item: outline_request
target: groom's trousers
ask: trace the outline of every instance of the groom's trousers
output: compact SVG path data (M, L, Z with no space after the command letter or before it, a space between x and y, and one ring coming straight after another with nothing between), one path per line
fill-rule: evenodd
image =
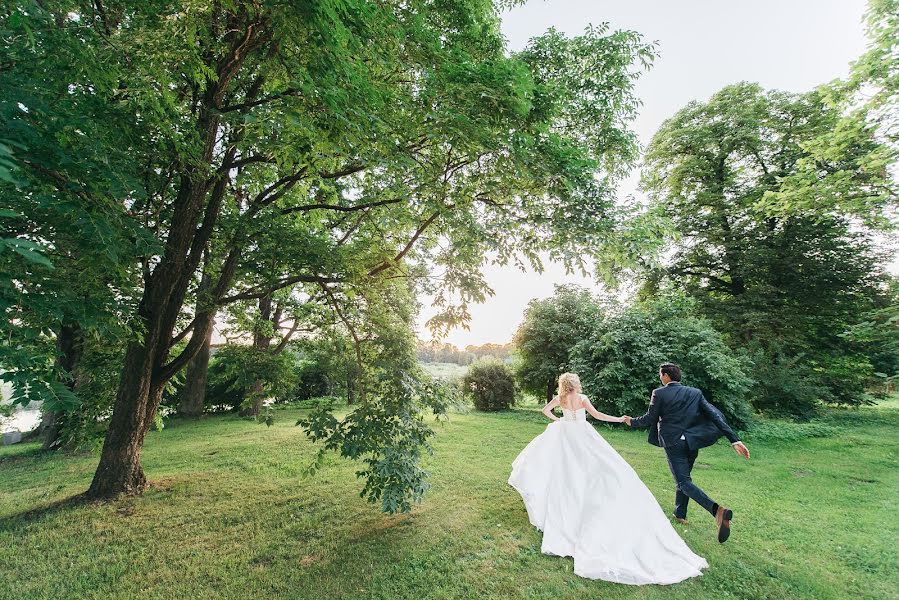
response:
M707 510L714 516L717 504L710 498L697 486L692 482L691 473L694 463L698 455L698 449L691 449L685 440L681 439L670 445L665 445L665 450L670 469L676 484L677 489L674 515L679 518L686 518L688 502L691 498Z

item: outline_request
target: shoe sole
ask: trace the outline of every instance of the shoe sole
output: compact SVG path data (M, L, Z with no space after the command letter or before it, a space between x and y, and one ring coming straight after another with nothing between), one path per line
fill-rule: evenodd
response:
M721 525L718 531L718 540L720 544L726 542L729 537L730 533L730 522L733 517L733 511L727 508L724 513Z

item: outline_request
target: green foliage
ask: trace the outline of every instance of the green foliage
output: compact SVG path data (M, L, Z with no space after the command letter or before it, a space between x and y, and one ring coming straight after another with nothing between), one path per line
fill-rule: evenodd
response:
M881 305L864 314L858 322L850 326L841 336L849 343L862 348L868 358L878 384L882 385L899 376L899 279L894 277L891 281L888 289L882 300Z
M353 342L348 334L333 329L323 331L317 335L298 340L293 346L298 356L297 370L298 374L298 383L291 395L293 399L303 400L317 397L334 396L343 396L347 402L359 376L359 369L353 347Z
M612 414L642 415L647 407L651 391L661 385L658 378L658 366L666 362L675 362L683 368L683 384L701 389L706 398L723 412L732 426L741 427L749 420L750 412L747 397L752 383L751 364L747 358L733 352L708 320L694 315L694 305L685 299L664 297L649 303L632 306L595 324L593 331L572 349L571 368L580 375L585 392L602 411Z
M292 395L296 400L306 400L312 398L327 396L332 392L331 374L321 363L304 358L300 360L297 368L298 372L297 379L298 383Z
M333 396L322 396L320 397L314 397L303 400L291 400L275 404L272 408L277 410L294 409L316 409L323 408L329 410L342 409L347 408L346 399Z
M541 300L532 300L525 311L523 320L515 335L516 358L515 369L516 378L522 390L549 401L555 392L558 376L570 369L570 353L575 344L590 332L601 315L600 303L585 289L570 285L556 286L553 297Z
M324 451L333 450L350 459L362 461L366 466L355 474L366 481L360 495L370 502L380 502L382 510L389 513L409 512L414 502L420 502L428 487L427 474L420 465L423 453L431 454L431 447L428 441L434 431L424 423L422 409L429 408L438 416L444 414L448 405L452 402L452 388L436 381L410 376L402 372L379 378L371 396L342 420L335 418L328 407L322 407L296 422L301 426L312 441L323 443L315 467L320 466Z
M866 402L865 388L871 377L870 350L846 337L861 317L883 303L885 254L877 250L872 221L865 228L859 221L859 210L874 215L873 208L851 203L885 183L876 177L879 167L863 158L876 151L880 143L867 131L844 143L822 166L813 146L839 126L843 115L821 91L799 94L763 90L756 84L741 83L723 88L706 103L692 102L663 124L647 150L643 183L656 210L665 212L676 235L671 236L665 267L646 274L643 295L653 296L675 288L698 300L699 311L724 333L731 348L750 350L761 375L752 396L756 408L807 418L819 401L852 404ZM809 176L808 163L817 164L816 171L838 171L842 190L835 189L830 174ZM817 204L808 205L792 196L804 193Z
M515 404L516 396L516 387L513 372L505 363L495 360L486 359L474 363L470 366L462 381L463 396L471 400L477 410L490 412L508 409Z
M899 36L899 3L895 0L869 0L865 19L869 41L867 51L851 64L849 77L844 80L835 80L820 87L817 92L837 116L828 127L816 132L814 137L805 141L802 148L808 153L798 161L796 170L783 180L780 189L767 191L763 199L765 210L773 215L810 210L820 214L835 213L849 215L872 227L894 230L897 224L895 209L899 203L899 188L897 184L895 167L899 152L899 61L895 50L895 41Z
M821 405L821 400L829 393L823 374L814 370L802 356L791 356L779 351L777 347L765 350L757 346L752 356L753 364L753 374L756 381L752 394L752 403L755 408L774 416L788 416L798 419L807 419L815 415Z

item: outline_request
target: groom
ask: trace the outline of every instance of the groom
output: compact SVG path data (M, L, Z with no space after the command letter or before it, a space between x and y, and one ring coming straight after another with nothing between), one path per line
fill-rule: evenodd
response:
M663 387L653 390L647 414L639 418L623 417L625 422L632 428L649 427L649 443L665 448L670 469L677 486L674 515L677 521L686 523L687 505L690 497L717 518L718 540L722 544L729 538L732 510L716 503L691 481L691 473L699 449L714 444L721 435L726 436L738 454L748 459L750 455L748 448L742 443L727 423L720 411L707 401L700 390L680 384L682 370L672 362L661 365L659 374Z

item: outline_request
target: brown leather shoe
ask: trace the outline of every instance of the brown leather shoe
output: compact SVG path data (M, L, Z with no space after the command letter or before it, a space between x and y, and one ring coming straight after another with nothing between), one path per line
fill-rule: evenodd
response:
M733 517L733 513L732 510L722 506L719 506L716 515L716 519L718 530L718 539L719 543L724 543L729 538L730 532L730 522Z
M688 520L686 518L682 518L675 516L675 520L679 523L686 525L688 524Z

